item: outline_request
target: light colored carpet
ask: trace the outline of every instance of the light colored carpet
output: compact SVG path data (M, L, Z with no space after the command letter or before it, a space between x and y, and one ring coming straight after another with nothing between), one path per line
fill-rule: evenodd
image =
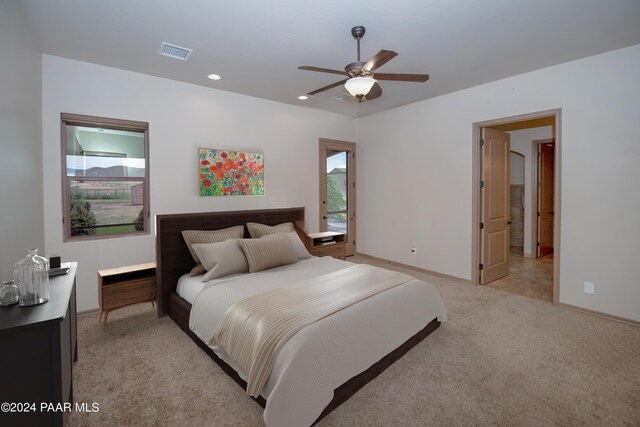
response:
M347 426L568 425L640 425L640 328L554 307L550 304L494 289L470 285L409 270L409 274L435 285L449 309L449 321L322 421L321 426ZM168 318L157 319L149 303L125 308L110 314L107 329L103 331L96 314L79 318L79 358L74 371L75 401L100 404L98 413L72 413L69 425L165 426L184 425L237 426L262 426L262 409Z

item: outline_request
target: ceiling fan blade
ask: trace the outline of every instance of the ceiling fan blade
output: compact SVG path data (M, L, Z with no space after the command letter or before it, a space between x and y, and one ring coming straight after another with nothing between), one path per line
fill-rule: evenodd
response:
M313 91L308 93L307 95L314 95L316 94L324 91L344 84L348 79L344 79L344 80L339 81L329 85Z
M382 93L382 89L380 85L376 82L372 87L371 89L364 98L368 101L376 98L380 97Z
M367 62L363 68L369 71L375 70L383 65L398 55L396 52L382 49L376 55Z
M416 82L426 82L429 78L429 74L408 74L386 73L375 73L373 77L377 80L391 80L395 81Z
M302 70L329 73L341 75L347 75L344 71L328 69L324 68L309 66L299 66L298 69Z

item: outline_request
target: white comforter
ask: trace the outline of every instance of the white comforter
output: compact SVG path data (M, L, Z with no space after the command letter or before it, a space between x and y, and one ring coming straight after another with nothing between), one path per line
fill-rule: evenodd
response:
M264 420L267 426L310 426L333 398L333 390L349 379L365 370L419 331L433 319L446 320L446 307L433 285L414 279L344 309L305 328L293 336L281 349L268 380L261 394L267 401L264 413ZM190 329L204 341L208 342L227 309L232 305L245 297L354 265L329 257L306 259L297 263L260 272L209 282L198 295L193 304L190 317ZM246 380L247 376L224 352L215 346L211 346L217 355L232 367Z

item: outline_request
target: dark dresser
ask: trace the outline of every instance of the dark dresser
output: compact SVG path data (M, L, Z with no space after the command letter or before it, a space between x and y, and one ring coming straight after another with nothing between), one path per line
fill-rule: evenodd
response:
M5 403L0 414L0 425L5 426L21 425L40 426L63 426L70 412L64 409L65 401L73 405L72 364L77 360L77 327L75 282L77 263L64 263L62 267L70 267L70 272L65 275L50 278L50 297L48 302L37 306L27 307L0 307L0 404ZM7 412L6 402L22 406L20 412ZM43 404L52 404L41 410ZM35 403L35 412L31 405ZM25 406L30 406L25 413Z

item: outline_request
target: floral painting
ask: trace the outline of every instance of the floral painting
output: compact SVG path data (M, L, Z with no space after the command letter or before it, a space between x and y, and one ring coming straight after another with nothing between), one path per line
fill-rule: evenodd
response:
M199 176L200 196L249 195L264 195L264 155L259 153L235 152L228 150L199 148Z

